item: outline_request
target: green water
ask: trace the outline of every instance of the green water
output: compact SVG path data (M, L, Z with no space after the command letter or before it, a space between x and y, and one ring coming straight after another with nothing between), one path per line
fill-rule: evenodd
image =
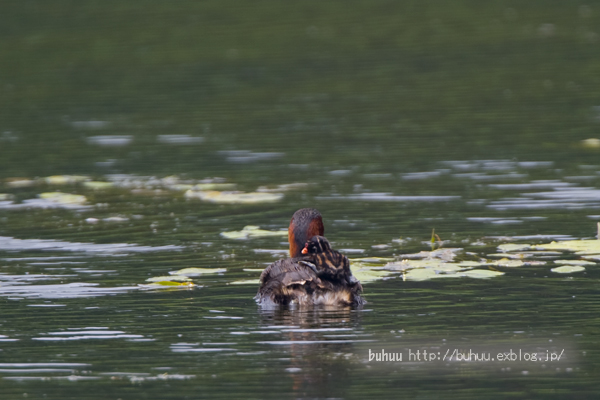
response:
M260 310L252 299L258 286L236 282L257 279L262 268L285 254L285 236L232 241L219 234L253 224L269 230L285 229L294 210L313 206L323 213L326 237L347 256L400 258L429 249L433 228L446 248L462 248L458 258L487 258L502 242L543 243L558 239L595 238L600 217L600 150L581 141L600 137L600 3L547 1L290 2L3 1L0 10L0 399L345 398L578 399L597 398L600 365L598 259L582 272L562 275L551 271L557 258L581 259L571 253L532 256L540 265L485 267L505 274L491 279L453 278L423 281L403 280L400 273L364 285L367 306L354 310ZM273 203L219 204L189 198L174 185L206 182L236 184L235 189L250 193L261 187L278 190L284 198ZM514 352L564 355L553 361L427 361L408 358L417 351L443 355L456 349L496 355ZM190 267L221 268L226 272L191 277L194 287L151 287L146 280ZM114 185L96 191L82 183L54 184L47 176L72 174ZM37 196L55 191L86 196L84 205L48 204ZM369 361L369 350L402 353L399 362ZM283 192L277 184L306 183Z

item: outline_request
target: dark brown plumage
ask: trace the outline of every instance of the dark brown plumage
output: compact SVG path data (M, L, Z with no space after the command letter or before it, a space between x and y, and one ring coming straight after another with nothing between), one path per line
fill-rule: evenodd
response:
M261 286L255 298L262 307L275 307L279 305L300 306L322 305L335 306L363 305L365 301L360 295L362 288L361 284L351 275L348 259L337 251L332 250L328 240L322 236L324 230L320 213L314 209L300 209L294 215L290 223L289 232L290 254L292 258L279 260L264 269L260 277ZM307 254L303 256L302 253L304 249Z
M324 236L313 236L306 244L301 253L309 257L305 260L310 262L316 266L317 277L333 281L345 282L349 285L359 285L362 292L362 287L352 274L349 261L346 256L331 248L329 241Z

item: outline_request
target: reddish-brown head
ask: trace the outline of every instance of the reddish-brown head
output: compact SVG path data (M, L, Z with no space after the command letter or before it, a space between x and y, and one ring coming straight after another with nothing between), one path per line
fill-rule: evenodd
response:
M306 242L315 235L324 236L324 228L321 215L316 209L304 208L295 212L291 220L289 227L288 236L290 257L300 257Z

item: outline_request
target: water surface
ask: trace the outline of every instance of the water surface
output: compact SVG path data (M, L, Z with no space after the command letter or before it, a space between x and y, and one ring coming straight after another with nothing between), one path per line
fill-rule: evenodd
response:
M561 275L551 269L585 259L570 252L505 253L525 262L523 266L498 263L474 268L504 273L486 280L466 276L418 281L399 270L364 285L368 304L362 309L260 310L253 299L261 269L287 253L285 235L235 239L222 234L252 225L271 232L285 229L294 210L313 206L323 213L327 238L351 258L400 260L431 249L432 230L438 236L434 248L456 249L457 261L493 260L501 245L596 238L600 213L600 165L597 144L599 112L599 12L594 4L498 1L482 4L478 2L340 3L202 2L197 4L90 2L9 2L1 6L0 103L0 398L106 399L111 398L415 398L510 399L596 398L599 388L595 373L600 368L598 258L587 257L584 271ZM377 361L373 353L402 354L402 361ZM187 281L177 271L200 267ZM469 352L494 358L465 360ZM259 193L240 199L230 192Z

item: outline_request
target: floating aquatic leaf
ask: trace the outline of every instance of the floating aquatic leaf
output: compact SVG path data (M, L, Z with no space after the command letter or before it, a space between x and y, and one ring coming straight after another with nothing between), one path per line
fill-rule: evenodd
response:
M509 243L505 244L502 244L498 246L498 250L502 252L509 252L522 251L527 250L531 248L531 245L527 244L518 244Z
M454 272L448 273L444 273L438 272L432 269L426 268L419 268L417 269L413 269L406 272L402 277L406 280L419 281L423 281L432 279L443 278L456 278L461 277Z
M559 273L567 274L568 273L580 272L585 270L585 268L586 267L573 265L573 266L569 265L565 265L565 266L556 267L551 269L552 272Z
M461 252L464 249L460 248L445 248L432 251L422 251L418 253L412 254L405 254L401 256L405 259L418 259L433 258L440 259L444 261L451 261L455 258L457 253Z
M555 265L556 264L563 265L576 265L580 266L591 265L598 265L595 263L590 261L580 260L554 260Z
M247 279L245 280L240 280L231 282L230 284L239 285L256 285L260 284L260 280L258 279Z
M490 270L474 269L462 272L459 274L462 276L479 279L486 279L504 275L504 272Z
M354 277L359 280L362 284L369 283L375 281L381 280L388 276L393 272L380 269L376 269L367 267L362 267L352 266L351 270Z
M85 181L87 182L83 182L83 186L90 189L95 190L102 190L111 188L115 186L116 185L112 182L94 181Z
M596 138L589 138L581 141L582 146L589 149L600 149L600 139Z
M284 195L280 193L268 193L252 192L248 193L244 192L224 192L212 190L213 191L201 191L187 190L184 196L187 198L195 198L212 203L223 204L251 204L275 202L283 199Z
M174 275L181 275L185 277L190 276L194 276L207 274L224 273L227 271L225 268L198 268L193 267L189 268L185 268L177 271L172 271L168 273Z
M12 199L12 195L11 194L1 193L0 194L0 201L6 201Z
M531 255L526 253L491 253L493 254L488 254L486 255L487 257L496 258L519 259L521 259L531 257Z
M590 240L572 240L535 245L534 248L542 250L555 250L572 251L579 255L600 254L600 240L594 239Z
M56 175L54 176L49 176L43 179L45 182L52 185L60 185L73 184L86 181L90 179L88 176L68 175Z
M581 257L588 260L597 260L595 261L600 262L600 254L593 254L589 255L582 255Z
M543 257L547 258L557 256L564 254L562 252L546 251L529 251L525 253L497 253L487 254L487 257L496 258L520 259L528 259L534 257Z
M363 266L381 266L381 264L384 264L389 263L394 261L394 258L386 257L367 257L363 258L353 258L349 259L352 265Z
M368 283L379 280L383 279L393 273L392 271L386 270L380 265L384 262L379 258L375 258L376 263L370 262L366 262L362 261L363 259L351 259L351 270L353 275L362 283ZM373 259L366 258L365 260L373 261Z
M483 260L481 261L463 261L459 263L458 262L458 266L465 268L470 268L488 265L492 264L493 263L487 260Z
M526 253L524 253L533 257L544 257L559 256L563 254L562 252L556 251L551 251L533 250Z
M402 271L411 269L416 268L416 267L408 263L409 260L403 260L401 261L396 261L388 263L383 267L387 270L394 271Z
M216 183L218 182L212 183L213 182L209 183L199 183L193 186L191 189L197 191L214 191L233 190L238 186L234 183Z
M417 267L423 267L434 270L438 272L453 272L460 271L466 268L456 263L440 262L435 263L435 260L415 260L411 260L408 264L414 265L416 261L417 261Z
M183 282L192 281L186 276L159 276L157 277L152 277L145 280L148 282L154 282L154 283L167 281L174 282Z
M511 268L524 266L526 264L522 261L518 260L512 260L507 258L503 258L503 259L492 262L494 263L492 264L501 267L509 267Z
M65 193L59 192L47 192L37 195L42 199L61 204L72 204L77 205L84 204L87 200L85 196Z
M387 270L395 271L413 269L431 269L432 271L445 272L454 272L462 270L467 268L456 263L451 263L438 259L426 259L422 260L404 260L400 262L395 262L386 264L384 268Z
M220 235L228 239L248 239L261 237L278 236L288 236L288 230L283 230L273 231L263 230L258 226L249 225L244 227L241 231L237 231L221 232Z
M547 263L546 261L542 261L528 260L530 261L525 261L524 264L528 266L537 266L546 265Z
M503 275L502 272L487 270L473 270L470 268L501 263L507 266L517 266L516 261L505 259L498 261L491 261L484 259L477 261L463 261L458 263L450 262L445 262L443 259L433 258L427 259L406 259L399 262L393 262L386 264L385 269L396 271L403 271L403 276L404 280L422 281L441 278L458 278L462 277L481 278L489 278L495 276ZM518 261L522 266L522 261Z

